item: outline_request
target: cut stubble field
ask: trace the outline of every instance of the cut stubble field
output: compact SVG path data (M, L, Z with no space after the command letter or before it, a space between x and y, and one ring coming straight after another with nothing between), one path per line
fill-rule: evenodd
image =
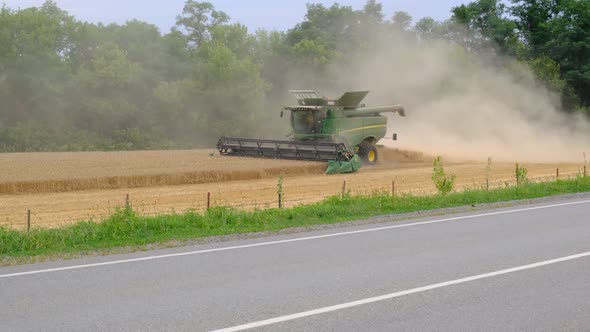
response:
M277 207L277 177L283 173L284 206L288 207L322 200L327 197L341 193L344 181L346 181L346 190L353 194L366 194L385 191L391 192L394 180L396 193L428 194L436 191L431 181L432 159L419 153L382 148L380 166L363 168L356 174L324 175L325 163L222 157L210 150L84 153L46 153L0 154L0 225L18 229L26 227L26 213L30 208L32 227L57 227L83 220L99 220L112 214L116 208L124 206L126 195L129 195L131 204L136 211L148 215L206 209L207 193L211 193L211 206L220 205L250 210ZM486 162L449 162L446 166L447 173L456 175L458 189L485 186ZM558 166L563 178L576 176L581 170L581 164L526 164L531 179L555 179ZM490 187L496 187L514 183L514 163L499 163L492 165Z

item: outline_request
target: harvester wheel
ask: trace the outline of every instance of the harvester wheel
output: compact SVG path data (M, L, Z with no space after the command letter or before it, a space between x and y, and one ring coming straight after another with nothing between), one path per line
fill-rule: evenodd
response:
M378 159L378 152L376 147L374 144L366 143L361 143L359 146L358 154L361 158L362 159L364 164L367 165L374 165L377 163Z

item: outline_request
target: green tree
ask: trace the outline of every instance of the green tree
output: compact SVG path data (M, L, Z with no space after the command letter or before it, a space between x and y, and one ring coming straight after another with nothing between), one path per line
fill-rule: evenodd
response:
M426 17L421 19L415 24L414 29L419 37L426 40L438 39L442 39L443 37L442 23L439 22L430 17Z
M177 27L184 28L188 34L188 40L192 42L195 45L201 45L202 41L208 39L212 28L216 26L224 24L229 21L229 16L223 12L216 10L212 4L208 2L200 2L192 0L187 0L185 3L182 14L177 17L176 23Z
M135 119L138 108L126 93L139 68L127 58L127 53L113 43L106 43L98 48L89 63L83 64L75 80L80 83L74 88L80 98L76 100L81 109L77 113L77 126L107 135L114 130L131 128L137 125ZM71 115L75 117L76 113Z
M396 30L401 31L406 31L410 29L411 27L412 21L412 17L406 12L401 11L397 11L393 16L391 21Z
M554 38L547 45L547 52L559 65L565 80L573 89L577 94L585 106L590 106L590 2L586 1L565 0L560 2L558 7L559 13L556 18L549 23L551 34Z
M40 8L30 8L18 11L12 11L5 7L0 10L0 94L2 101L0 105L0 121L7 125L13 125L20 122L35 122L44 123L46 119L62 119L62 109L66 106L61 102L64 91L63 82L67 80L68 75L60 54L64 50L65 38L64 22L67 18L63 12L57 10L53 2L48 1Z
M264 108L264 98L269 85L261 78L261 68L252 58L251 51L235 45L247 45L250 38L243 26L239 25L219 26L214 29L211 40L201 43L199 54L200 63L197 70L198 83L201 87L198 92L201 103L193 112L206 112L210 128L216 129L216 133L208 137L207 141L212 142L220 135L240 135L253 134L258 125L261 113Z
M486 51L492 48L499 48L500 53L511 55L515 55L516 45L518 41L516 33L516 25L512 20L507 17L509 11L506 5L502 2L498 0L478 0L465 5L461 5L452 9L453 14L452 19L454 22L468 27L464 45L470 49L476 51Z
M559 0L511 0L513 5L509 12L516 18L515 23L522 38L528 47L530 56L534 57L545 55L545 46L552 38L551 33L550 22L558 15L559 11L558 6Z
M293 46L292 51L292 55L295 57L296 61L304 64L308 64L316 66L322 66L330 63L334 56L334 51L332 51L325 45L317 41L304 39L299 42Z
M385 15L383 13L383 7L381 3L379 3L375 0L368 0L364 6L363 8L363 12L367 18L368 17L372 22L377 24L382 23Z
M304 21L298 24L288 32L286 41L292 47L304 40L314 41L314 43L323 45L330 50L352 49L351 44L354 40L355 33L359 23L359 13L353 10L352 7L335 4L330 7L326 7L321 4L307 4L307 13Z
M529 68L530 68L538 79L542 82L550 89L561 94L563 93L566 87L566 82L562 79L561 74L560 66L553 60L547 56L542 56L528 61Z
M164 34L153 24L136 20L120 24L83 23L58 7L55 1L47 1L41 6L15 10L3 5L0 9L0 151L112 149L139 149L159 147L190 147L210 145L221 135L258 135L256 128L274 118L288 88L330 86L340 90L337 68L356 68L370 55L397 56L394 51L382 52L400 43L422 47L442 39L458 45L450 58L460 66L470 65L488 56L490 48L499 54L517 57L492 57L499 65L510 68L528 82L532 71L539 82L560 94L567 109L585 111L590 104L589 44L590 2L575 0L513 0L509 1L479 0L454 8L450 20L438 22L430 18L420 19L412 28L412 18L402 11L387 16L378 0L368 0L361 9L338 5L308 4L305 19L287 31L259 31L251 34L242 24L228 24L229 17L210 3L187 0L174 28Z
M512 15L516 17L516 22L521 39L525 41L529 58L533 59L547 57L551 58L558 65L561 72L561 76L567 85L563 88L563 98L565 106L570 109L577 108L580 103L590 107L590 50L590 5L589 1L569 0L544 0L540 1L526 0L513 0Z
M117 90L123 87L133 79L133 75L137 72L137 66L128 59L127 52L121 50L118 46L113 43L107 43L98 48L90 62L82 66L80 74L81 82L93 89L104 91L110 91Z

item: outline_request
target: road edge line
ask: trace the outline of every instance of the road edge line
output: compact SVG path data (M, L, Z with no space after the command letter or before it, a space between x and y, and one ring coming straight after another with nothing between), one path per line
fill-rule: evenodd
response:
M396 292L349 302L339 304L311 310L272 318L235 326L216 330L212 332L236 332L266 326L317 315L341 310L387 300L418 293L459 284L503 275L522 271L582 258L590 256L590 252L586 252L577 254L539 262L515 267L486 273L443 282Z

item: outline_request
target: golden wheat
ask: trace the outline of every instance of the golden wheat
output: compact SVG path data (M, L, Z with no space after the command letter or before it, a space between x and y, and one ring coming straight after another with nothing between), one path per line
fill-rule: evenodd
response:
M205 209L207 193L210 191L213 205L223 205L246 209L276 207L277 198L276 190L277 178L269 173L259 178L241 181L223 181L194 184L180 185L164 185L139 188L78 191L74 192L23 194L0 194L0 225L21 229L24 225L27 208L32 210L32 223L34 227L57 227L81 220L97 220L112 213L116 207L123 206L126 194L129 194L133 208L146 215L192 210L201 211ZM285 206L316 202L341 191L343 181L346 180L346 187L353 194L366 194L378 191L391 191L391 181L395 180L396 193L426 194L436 192L431 180L432 167L429 159L421 163L415 162L415 158L408 158L405 163L384 157L379 167L366 167L354 174L344 174L328 176L313 173L286 175L284 181L284 198ZM445 168L447 173L457 175L456 185L459 189L466 188L483 187L485 183L486 162L449 164ZM555 179L556 166L560 168L560 177L575 176L579 170L579 165L569 164L525 164L531 178L545 177L547 179ZM491 186L504 186L505 182L514 183L514 163L492 164L491 177ZM263 164L270 161L253 160ZM295 162L288 165L301 165Z
M55 153L26 153L0 154L0 194L62 192L101 189L131 188L157 186L207 183L238 180L259 179L278 175L321 174L325 168L324 163L252 159L228 157L222 157L208 150L188 150L183 151L107 152Z

